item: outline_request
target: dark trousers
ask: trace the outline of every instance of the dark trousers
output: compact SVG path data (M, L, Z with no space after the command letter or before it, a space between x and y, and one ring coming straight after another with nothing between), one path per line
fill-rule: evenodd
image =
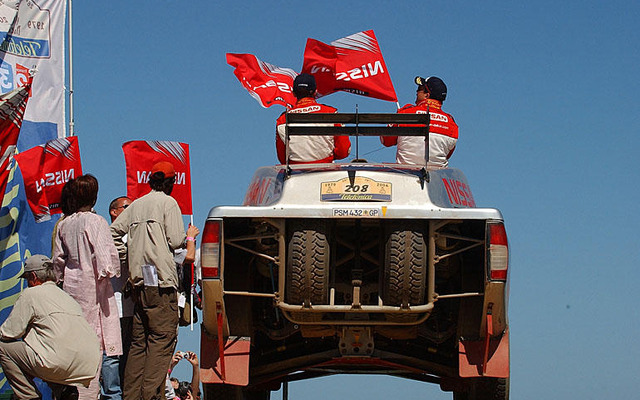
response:
M125 370L125 376L123 396L125 400L140 400L165 399L164 389L167 373L177 340L178 316L177 293L176 288L165 288L141 286L134 288L133 293L135 303L131 345Z
M123 383L126 364L127 363L129 350L131 346L132 339L133 317L120 317L121 330L121 334L123 350L123 354L120 358L119 366L120 382Z

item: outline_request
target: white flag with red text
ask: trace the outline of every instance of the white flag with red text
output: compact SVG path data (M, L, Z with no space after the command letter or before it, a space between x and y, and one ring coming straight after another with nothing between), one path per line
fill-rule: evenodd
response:
M22 151L56 138L65 136L65 52L64 39L67 0L14 0L12 1L0 1L0 73L0 93L6 93L26 83L30 70L37 70L28 107L25 113L22 129L17 148Z
M388 101L397 101L397 97L377 40L372 29L351 35L334 41L329 45L314 39L308 39L305 50L302 72L311 74L316 78L318 97L324 96L337 91L344 91L356 94Z
M161 161L168 161L173 165L176 175L174 186L171 196L177 201L183 215L192 215L191 181L190 174L189 144L170 141L145 141L139 140L126 142L122 146L125 158L127 179L127 196L134 200L152 191L148 183L153 165Z
M291 69L278 67L260 60L252 54L241 54L227 53L226 56L227 63L235 68L234 73L240 82L261 105L266 108L278 103L279 104L291 109L296 102L296 99L292 92L293 82L298 73Z

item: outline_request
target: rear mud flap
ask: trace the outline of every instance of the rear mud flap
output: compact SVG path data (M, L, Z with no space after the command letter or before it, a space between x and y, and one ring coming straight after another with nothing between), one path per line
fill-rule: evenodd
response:
M483 377L509 378L509 331L507 329L502 336L490 339L488 345L488 355L485 366L486 340L460 340L459 347L459 373L460 377Z
M247 386L249 382L249 367L250 347L251 341L249 337L231 336L223 340L223 351L221 355L218 337L210 337L203 332L201 336L201 348L200 375L202 383L220 383L241 386Z

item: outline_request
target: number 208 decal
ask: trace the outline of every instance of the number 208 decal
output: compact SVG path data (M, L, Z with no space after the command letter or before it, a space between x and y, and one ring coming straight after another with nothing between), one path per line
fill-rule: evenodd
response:
M352 179L347 177L336 181L326 182L322 182L321 187L321 201L391 201L392 195L392 184L389 182L379 182L366 177L356 177Z

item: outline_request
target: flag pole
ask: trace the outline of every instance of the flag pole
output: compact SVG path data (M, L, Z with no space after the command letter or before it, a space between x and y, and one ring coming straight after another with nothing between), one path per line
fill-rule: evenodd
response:
M72 23L72 0L68 0L68 35L69 69L69 136L74 136L74 107L73 98L74 94L73 83L73 46Z
M193 331L193 325L195 309L194 302L194 291L196 287L195 266L194 267L195 261L191 263L191 277L192 283L191 281L190 300L190 330ZM193 213L190 216L190 225L193 225ZM194 246L196 244L194 241Z

